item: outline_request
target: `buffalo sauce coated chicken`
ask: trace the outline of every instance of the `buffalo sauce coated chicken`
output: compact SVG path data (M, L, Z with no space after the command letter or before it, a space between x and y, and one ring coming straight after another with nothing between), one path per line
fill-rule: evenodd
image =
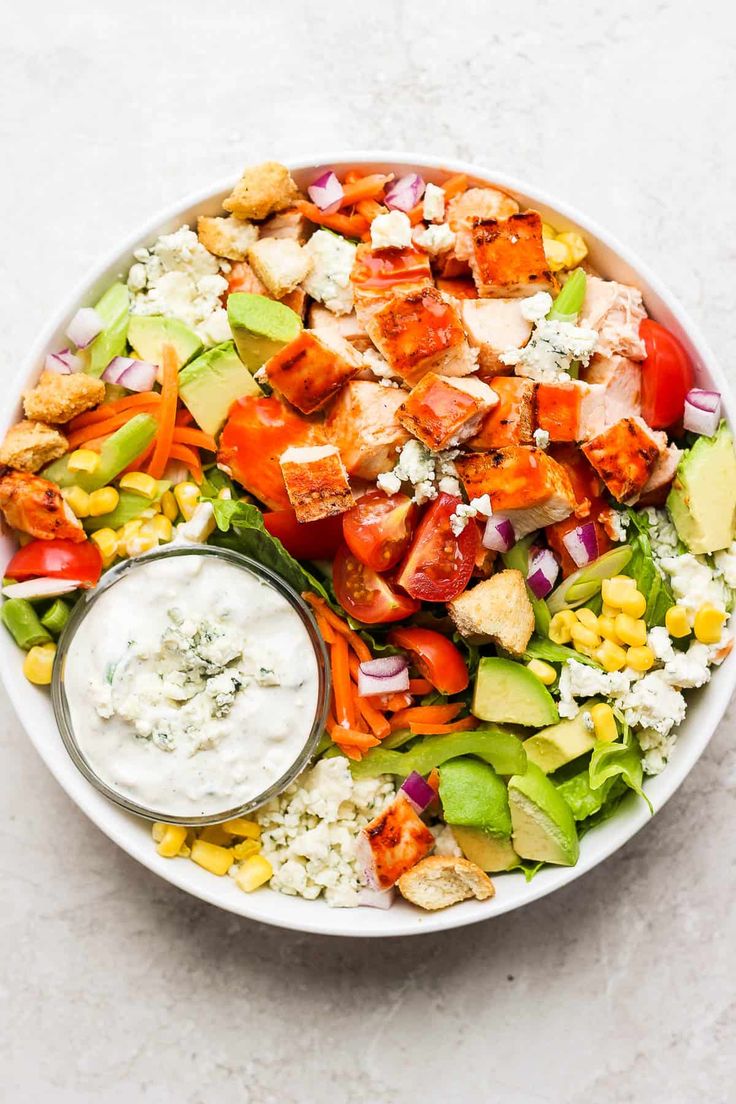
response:
M65 501L56 485L38 476L6 468L0 476L0 510L11 527L39 539L46 540L58 538L81 542L87 538L82 526Z

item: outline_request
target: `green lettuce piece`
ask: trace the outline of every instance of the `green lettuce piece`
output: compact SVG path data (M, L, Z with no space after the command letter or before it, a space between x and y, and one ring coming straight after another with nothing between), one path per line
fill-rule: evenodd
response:
M356 779L375 777L385 773L404 778L414 771L426 775L433 769L450 759L466 755L473 755L489 763L501 775L524 773L526 769L526 756L521 739L493 725L482 729L422 738L406 752L395 751L378 747L368 751L360 762L350 762L350 769Z
M613 775L605 781L602 785L595 789L591 785L588 767L562 782L556 784L558 790L564 798L573 813L576 821L582 821L601 810L607 799L611 789L616 783L617 779Z
M565 645L558 644L548 639L543 638L535 634L530 640L524 655L524 660L538 659L553 663L565 663L568 659L600 669L600 665L593 659Z
M529 552L535 534L531 534L515 544L509 552L502 554L502 561L505 567L520 571L524 579L527 579L529 568ZM527 585L527 593L531 603L535 619L535 626L537 633L544 637L548 635L551 616L546 602L542 599L538 599Z
M626 785L645 801L653 814L652 806L642 787L643 773L640 750L635 742L627 744L622 742L604 743L598 741L594 747L588 769L591 788L595 790L612 778L620 777Z
M635 579L639 591L647 597L647 605L644 618L648 627L664 624L665 615L668 609L675 604L668 580L664 577L655 563L651 548L648 521L644 515L630 509L628 513L629 523L629 545L632 550L632 556L623 573Z

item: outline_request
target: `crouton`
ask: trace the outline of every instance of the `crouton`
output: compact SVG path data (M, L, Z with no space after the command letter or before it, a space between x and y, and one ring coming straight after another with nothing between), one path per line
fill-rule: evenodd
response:
M349 475L372 481L380 474L390 471L396 464L397 452L410 436L396 418L396 413L406 396L405 392L396 388L387 388L374 381L352 380L344 386L330 408L324 424L328 439L337 446Z
M261 220L270 214L281 211L293 205L300 195L299 190L286 167L276 162L266 162L260 165L247 168L231 194L223 202L223 208L243 220L252 219Z
M510 370L500 359L500 354L511 348L519 349L526 345L531 335L533 323L521 315L523 299L465 299L461 306L461 317L470 345L479 351L479 373L491 376L501 373L506 375Z
M258 240L259 229L250 222L241 220L233 216L223 218L219 217L199 216L197 223L197 232L200 243L212 254L235 261L244 261L251 246Z
M571 380L556 382L540 382L535 389L535 420L538 428L548 433L550 441L558 443L579 441L598 434L606 427L604 387L597 385L590 385L582 381Z
M400 877L413 867L431 851L435 842L433 834L420 818L403 794L399 794L377 817L362 829L358 839L357 854L372 888L382 890L392 887Z
M23 406L27 419L49 423L66 423L78 415L96 406L104 399L105 385L103 381L81 372L64 375L48 371L44 371L35 387L23 394Z
M542 234L542 220L538 213L532 210L512 215L506 219L474 219L471 228L473 247L471 268L480 295L496 298L528 296L538 291L553 291L557 285L548 265L544 250Z
M494 896L495 889L491 880L481 868L463 857L437 855L424 858L398 880L398 888L405 899L426 910L439 910L468 899L486 900Z
M505 219L519 211L519 205L513 198L495 188L487 187L477 187L468 189L452 198L447 206L446 220L451 229L456 235L454 253L459 260L469 262L473 254L472 223L474 218L489 219Z
M68 450L68 441L56 428L37 421L22 420L8 430L0 448L0 465L6 465L17 470L34 473L47 464L63 455Z
M269 384L278 391L296 408L306 414L312 413L326 404L349 379L353 378L362 367L360 355L344 340L330 335L327 342L305 329L292 341L267 361L264 368Z
M6 470L0 477L0 509L10 527L42 540L65 539L74 542L82 542L87 539L81 522L77 519L62 496L58 486L43 478L20 471Z
M578 325L595 330L599 334L595 350L606 357L618 354L637 360L645 359L646 347L639 335L639 323L647 316L643 304L641 292L634 287L588 275L585 296Z
M394 294L422 290L433 286L430 264L427 254L415 248L375 251L367 244L360 244L357 249L350 277L353 288L356 312L360 322L364 327L370 318L381 309Z
M308 273L311 263L307 254L297 242L287 239L267 238L256 241L248 251L248 260L255 274L274 298L280 299L295 289Z
M475 357L468 345L456 308L434 288L429 288L393 296L366 324L367 332L394 372L412 384L418 382L427 372L432 371L450 376L468 375L476 369Z
M648 479L642 490L638 501L639 505L646 506L654 505L659 506L664 504L671 484L674 478L682 453L676 445L670 444L660 455L652 468Z
M512 523L517 540L531 532L569 516L575 506L575 498L570 479L564 468L540 449L521 446L510 446L491 452L458 457L455 464L469 500L489 493L494 512L505 514Z
M483 381L473 378L448 378L430 372L415 386L396 413L401 424L433 452L456 446L476 432L486 412L498 403L498 398L494 391Z
M448 612L459 633L471 642L480 644L493 642L512 655L521 656L526 649L534 629L534 613L522 573L514 569L505 569L462 593L448 603Z
M485 451L517 444L532 444L535 425L533 404L535 384L530 380L515 376L507 377L498 376L493 379L492 386L499 401L485 416L477 432L467 443L469 448L475 451Z
M629 358L618 355L604 356L596 354L587 367L581 372L581 376L587 383L603 386L605 393L605 413L606 425L612 424L624 417L641 415L642 370L640 364Z
M368 348L372 348L372 344L364 328L358 320L357 316L354 312L339 315L321 304L313 302L310 306L308 317L309 328L319 336L329 333L337 335L349 342L359 351L363 351Z
M634 500L646 485L655 463L663 451L666 444L666 434L654 431L638 416L622 419L582 445L582 450L605 484L610 493L617 501L626 503Z
M299 522L312 521L344 512L355 504L346 471L337 448L331 444L319 446L293 447L286 450L280 458L281 471L289 498Z
M306 218L296 209L290 209L278 214L274 214L260 225L260 238L277 238L294 240L300 244L304 244L309 236L309 227Z

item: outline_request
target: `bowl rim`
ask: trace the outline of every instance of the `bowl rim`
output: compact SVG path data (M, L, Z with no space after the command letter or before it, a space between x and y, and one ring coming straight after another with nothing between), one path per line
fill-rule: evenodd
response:
M331 909L319 902L303 902L310 910L284 908L283 914L267 915L257 907L258 894L223 899L213 877L194 882L182 873L183 864L159 859L149 839L143 849L136 831L131 832L127 822L105 812L117 808L101 800L96 790L85 782L74 768L65 776L39 734L24 718L29 691L13 668L0 655L0 677L21 724L43 761L72 800L111 840L155 874L216 907L278 927L315 934L373 938L415 935L464 927L529 904L574 881L605 860L651 820L643 803L629 810L628 818L598 846L594 855L583 846L577 866L547 869L524 887L523 900L498 901L491 910L470 901L436 913L386 911L376 917L373 909ZM721 393L728 422L736 427L736 401L707 341L685 309L654 272L635 253L584 212L521 178L454 157L438 157L412 151L351 149L315 153L308 157L284 158L284 163L294 172L337 166L405 165L438 173L466 173L472 178L519 195L555 212L590 234L645 281L670 314ZM163 207L97 260L51 313L15 374L0 406L0 430L9 425L23 385L37 367L51 339L80 303L85 302L103 276L174 220L185 221L192 209L206 205L233 186L238 177L230 174ZM707 721L698 734L692 734L675 762L650 782L649 794L657 813L680 786L706 748L729 703L736 681L736 653L722 664L720 674L707 687ZM369 914L356 924L356 913ZM613 818L603 829L617 823Z

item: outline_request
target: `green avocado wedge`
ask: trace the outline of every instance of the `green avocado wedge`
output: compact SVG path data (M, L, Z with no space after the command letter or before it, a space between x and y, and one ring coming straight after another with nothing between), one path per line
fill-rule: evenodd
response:
M574 718L561 721L557 724L544 729L525 740L524 745L529 762L536 764L545 774L549 774L582 755L592 750L596 741L594 730L586 724L586 715L594 701L585 702Z
M222 429L232 404L245 395L261 395L261 390L241 360L231 340L207 350L182 369L179 375L179 390L181 398L199 426L206 434L215 435Z
M557 723L560 718L553 698L541 681L523 664L502 658L486 657L481 659L478 667L471 711L478 719L496 723L507 723L539 728Z
M679 537L693 554L707 554L730 547L736 523L736 454L732 435L724 421L712 438L701 436L680 460L667 501L667 506Z
M350 768L354 778L371 778L385 773L404 778L414 771L426 776L433 769L454 758L461 756L475 756L490 764L499 775L509 775L523 772L526 768L526 757L522 741L511 733L490 726L484 729L425 737L406 752L394 751L377 747L368 751L361 761L351 761Z
M264 363L297 337L303 328L301 318L292 310L283 304L260 295L236 291L228 297L227 306L228 318L234 341L243 364L251 373L255 373Z
M579 843L574 816L569 806L553 784L536 764L528 763L526 773L510 778L508 793L513 830L512 837L514 848L521 857L529 860L571 866L576 864L579 854Z
M160 365L162 361L164 345L169 344L175 349L179 365L184 365L202 350L203 344L197 334L178 319L157 315L131 315L128 327L128 341L135 353L147 362Z
M439 793L445 821L449 824L482 828L494 835L510 838L512 827L506 785L493 768L487 763L475 758L459 757L446 762L440 766Z
M451 831L465 858L474 863L483 870L490 873L511 870L519 865L520 859L513 846L511 839L495 836L481 828L452 825Z

